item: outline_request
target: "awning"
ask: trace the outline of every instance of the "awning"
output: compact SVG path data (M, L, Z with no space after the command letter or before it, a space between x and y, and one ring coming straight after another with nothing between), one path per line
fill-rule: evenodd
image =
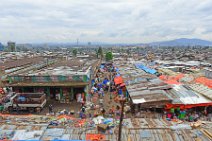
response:
M95 134L90 133L86 134L86 140L89 141L95 141L93 140L98 141L105 140L106 139L105 135L101 134Z
M123 80L124 79L120 76L118 76L114 78L114 81L116 85L123 83L124 83Z
M132 99L133 103L133 104L137 104L144 103L146 102L144 98L139 98L141 99Z
M184 105L186 104L166 104L165 110L166 109L176 108L180 107L180 109L188 109L196 107L201 107L212 106L212 102L208 103L204 103L196 104L190 104Z

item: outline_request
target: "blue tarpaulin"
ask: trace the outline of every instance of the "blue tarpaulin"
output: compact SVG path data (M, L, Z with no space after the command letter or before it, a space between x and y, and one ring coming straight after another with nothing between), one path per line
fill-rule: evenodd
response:
M104 79L103 82L104 85L106 85L109 81L110 80Z
M135 64L136 68L137 68L141 69L148 73L153 74L157 73L158 72L154 69L149 68L141 64Z
M119 89L118 92L119 95L122 95L122 89Z
M85 140L65 140L55 139L51 140L54 141L87 141ZM39 140L29 140L32 141L41 141ZM21 141L26 141L24 140L18 140Z
M57 139L59 140L52 140L55 141L87 141L85 140L63 140Z
M19 101L23 102L27 100L26 99L24 96L19 96L18 98L18 102Z
M99 67L103 69L104 67L104 65L102 65Z
M120 76L120 74L115 75L118 76Z
M102 88L104 86L102 85L104 84L100 83L99 82L98 87Z
M93 78L91 82L92 84L92 86L95 82L95 81Z

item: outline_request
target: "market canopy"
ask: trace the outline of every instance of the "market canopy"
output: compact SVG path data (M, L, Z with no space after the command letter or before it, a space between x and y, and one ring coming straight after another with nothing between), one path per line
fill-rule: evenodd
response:
M124 83L123 78L120 76L118 76L114 78L114 81L116 85L123 83Z
M166 109L177 108L184 109L188 109L196 107L201 107L212 106L212 102L208 103L204 103L192 104L185 104L187 105L183 104L166 104L166 108L165 106Z
M111 82L107 79L104 79L103 82L104 86L105 85L109 82Z
M93 134L90 133L86 134L86 141L101 141L106 139L105 135L101 134Z

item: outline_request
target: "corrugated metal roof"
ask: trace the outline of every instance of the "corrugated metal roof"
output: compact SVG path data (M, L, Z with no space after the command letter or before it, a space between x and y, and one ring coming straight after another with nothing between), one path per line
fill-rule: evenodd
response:
M208 103L212 102L212 101L195 92L191 90L189 90L182 85L173 85L173 89L169 91L174 95L176 95L173 98L173 103L176 104L182 104L180 103L187 104L193 104L204 103Z
M152 91L148 90L144 90L142 91L138 91L130 92L130 99L131 97L132 101L136 101L138 99L142 99L140 98L145 99L139 103L153 102L166 101L170 101L172 100L165 91L161 90L154 90ZM155 106L157 106L156 104ZM136 103L137 105L137 102Z
M208 88L208 87L201 84L191 84L189 85L188 85L191 89L197 92L210 99L211 101L212 99L212 89Z
M130 141L151 140L157 140L178 141L178 140L182 141L186 141L190 140L195 141L198 139L206 141L211 140L203 133L202 129L209 131L207 132L212 132L212 126L211 122L205 122L205 124L201 124L199 128L193 130L190 126L190 123L185 122L180 124L173 122L168 121L164 119L155 119L147 118L149 119L141 118L133 118L129 119L124 119L123 122L122 137L122 141L127 141L132 140ZM18 121L14 123L7 119L8 123L0 124L0 138L7 136L9 140L13 139L14 140L69 140L85 140L87 133L93 133L97 134L98 132L95 127L86 127L78 128L66 126L57 126L46 129L48 125L44 124L29 124L32 123L39 119L41 121L40 117L31 116L29 117L11 117L8 119L15 119ZM106 139L112 141L117 140L118 136L118 127L112 129L112 134L105 133ZM49 122L44 118L42 121L45 122Z
M26 57L26 58L15 60L11 60L7 62L1 63L0 62L0 66L4 66L4 69L8 69L21 66L29 64L33 64L38 63L45 60L44 59L43 57L30 57L32 58Z

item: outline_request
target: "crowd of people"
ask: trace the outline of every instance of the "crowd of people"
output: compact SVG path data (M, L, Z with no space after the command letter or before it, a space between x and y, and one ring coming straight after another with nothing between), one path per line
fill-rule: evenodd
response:
M87 100L88 104L90 101L91 105L88 109L87 105L83 105L79 113L79 117L81 118L85 118L89 117L90 118L98 116L108 117L115 118L119 119L121 114L121 108L117 98L124 97L124 86L115 85L114 81L113 81L115 76L116 76L115 68L111 65L102 65L98 71L95 77L91 82L91 88L86 100ZM114 103L115 104L110 104L110 103Z
M167 120L179 120L177 119L185 121L194 122L198 121L200 119L211 121L212 121L212 115L210 111L211 109L211 107L207 107L203 108L205 109L201 108L197 110L196 108L186 109L180 109L180 107L176 107L178 108L172 108L168 111L166 111L165 110L164 115Z

